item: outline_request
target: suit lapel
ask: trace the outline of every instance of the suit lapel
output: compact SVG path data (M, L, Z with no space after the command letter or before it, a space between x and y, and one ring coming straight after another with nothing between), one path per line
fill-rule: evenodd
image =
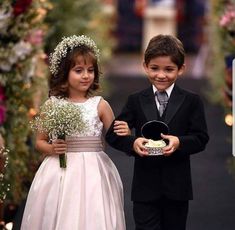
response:
M185 94L175 85L171 94L170 98L168 102L165 118L165 122L168 124L169 124L171 120L176 113L178 109L179 109L183 102L185 98Z
M158 112L155 100L155 97L153 93L152 87L150 87L141 93L140 98L140 100L141 108L145 115L148 121L153 120L157 120L158 118ZM169 124L172 118L173 118L177 111L181 106L182 105L185 98L185 94L181 91L179 87L175 85L172 91L170 98L168 102L167 108L165 116L165 123Z
M142 94L140 96L140 100L141 108L145 115L148 121L153 120L157 120L158 117L157 112L157 108L155 100L155 97L153 93L152 87L149 87L149 88L142 92Z

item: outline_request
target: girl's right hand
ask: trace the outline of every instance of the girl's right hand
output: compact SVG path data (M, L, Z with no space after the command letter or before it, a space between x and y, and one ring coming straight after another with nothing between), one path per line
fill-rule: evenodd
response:
M66 140L59 139L55 139L57 140L53 140L52 143L52 154L57 154L55 155L63 154L65 153L67 149L67 145L65 141Z

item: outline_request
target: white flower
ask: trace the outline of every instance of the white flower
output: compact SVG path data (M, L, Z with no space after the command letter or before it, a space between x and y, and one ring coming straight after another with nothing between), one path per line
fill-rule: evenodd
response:
M12 66L9 62L5 61L0 61L0 69L5 72L7 72L11 70L11 66Z
M8 192L10 188L10 186L8 183L7 185L4 177L4 174L8 164L8 156L9 150L7 148L3 147L1 147L0 150L0 159L3 163L5 160L5 162L3 166L3 171L0 172L0 202L1 204L6 197L7 190Z
M21 40L21 41L16 44L13 48L13 51L17 57L21 60L25 59L26 56L30 53L31 53L32 49L32 47L30 43L26 42L25 42Z
M12 8L8 8L3 6L4 7L0 8L0 27L1 33L5 33L10 23L12 14Z
M31 127L35 130L39 132L47 133L50 137L62 135L71 135L78 132L82 132L86 127L83 114L82 108L77 106L70 102L64 99L59 99L55 97L52 97L48 100L41 106L39 114L35 117L33 121L31 121Z
M84 35L79 36L73 35L74 36L66 37L62 38L62 40L56 47L54 51L50 56L50 70L53 75L55 75L57 72L62 58L63 58L66 56L69 49L71 50L79 46L83 45L88 47L93 50L94 53L97 59L98 60L99 60L100 52L95 43L92 39Z

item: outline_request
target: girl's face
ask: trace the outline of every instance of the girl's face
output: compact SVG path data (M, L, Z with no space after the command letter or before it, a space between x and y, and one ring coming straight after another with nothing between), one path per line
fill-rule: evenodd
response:
M170 60L172 59L168 56L160 56L152 59L150 61L147 66L144 62L144 68L149 80L159 91L163 91L167 89L169 87L176 81L177 77L181 75L183 72L185 67L184 65L179 69L177 65Z
M68 84L69 92L70 96L72 93L78 93L84 95L86 95L88 90L91 86L93 83L95 77L94 68L92 61L91 59L80 55L76 58L75 66L70 69L68 77Z

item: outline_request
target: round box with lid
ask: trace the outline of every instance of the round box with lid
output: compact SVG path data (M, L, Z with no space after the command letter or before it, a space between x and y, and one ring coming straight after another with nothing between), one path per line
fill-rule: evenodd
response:
M148 150L149 155L154 156L159 155L163 155L162 148L166 146L166 142L162 139L161 134L161 133L166 134L170 133L169 132L169 128L167 124L161 121L153 120L148 122L147 122L142 126L141 131L142 136L150 140L148 141L150 142L146 143L146 147Z

